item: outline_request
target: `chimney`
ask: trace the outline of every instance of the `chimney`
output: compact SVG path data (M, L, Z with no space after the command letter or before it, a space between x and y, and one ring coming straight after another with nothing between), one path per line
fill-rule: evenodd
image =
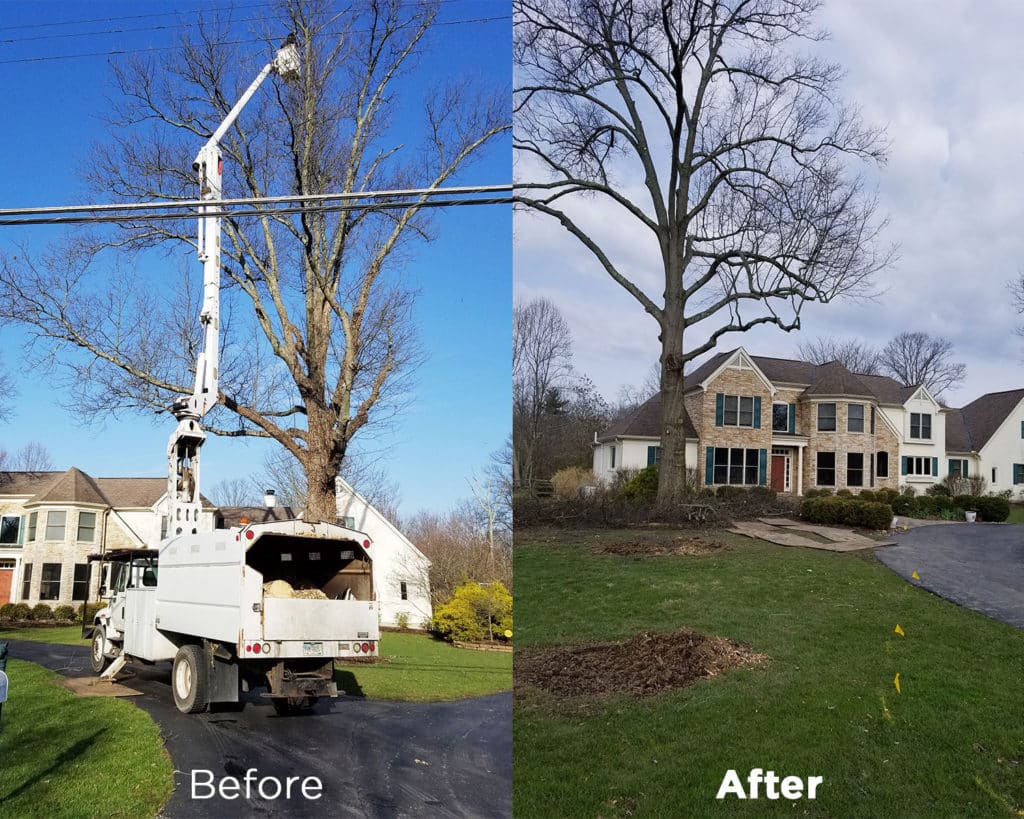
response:
M264 504L267 508L271 508L276 507L277 503L275 495L275 490L271 489L266 489L264 497Z

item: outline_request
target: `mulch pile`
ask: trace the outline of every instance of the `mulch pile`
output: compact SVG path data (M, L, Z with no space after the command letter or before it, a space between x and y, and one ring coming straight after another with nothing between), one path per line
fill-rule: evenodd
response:
M610 542L597 545L595 551L602 554L611 554L624 556L699 555L707 554L723 548L723 544L698 537L680 536L669 538L642 537L636 540Z
M701 679L717 676L730 668L755 666L767 662L768 658L739 643L719 637L683 630L665 634L641 634L626 641L535 649L516 650L513 678L517 692L529 687L538 688L560 697L600 697L616 694L645 696L688 686Z

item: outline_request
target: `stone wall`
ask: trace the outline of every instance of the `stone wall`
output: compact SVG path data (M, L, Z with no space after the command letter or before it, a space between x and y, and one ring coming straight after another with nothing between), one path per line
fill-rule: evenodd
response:
M835 452L835 485L822 487L837 490L849 488L854 493L867 488L872 488L871 471L872 457L882 450L889 453L889 478L874 479L874 488L898 488L898 445L895 437L882 419L880 411L876 406L875 435L870 433L870 418L872 403L868 400L823 399L801 401L798 418L801 423L797 428L798 432L807 436L809 442L804 462L803 486L805 490L818 487L817 478L818 452ZM847 457L849 453L863 453L863 486L847 486ZM818 431L818 405L836 403L836 432ZM850 432L848 428L849 404L862 404L864 408L864 432Z
M700 409L703 430L698 461L698 472L700 483L704 486L705 476L706 452L709 447L750 448L771 450L771 408L772 400L768 389L762 379L752 369L726 368L707 388L703 394ZM716 410L716 397L718 393L743 396L759 396L761 401L760 428L715 426Z

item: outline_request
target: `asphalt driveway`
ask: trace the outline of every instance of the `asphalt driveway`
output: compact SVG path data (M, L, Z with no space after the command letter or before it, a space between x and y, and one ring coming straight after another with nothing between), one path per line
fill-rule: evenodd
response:
M879 549L876 554L881 561L908 580L915 570L921 579L913 582L949 600L1011 625L1024 629L1024 525L959 523L950 525L927 526L896 534L896 546Z
M243 711L184 715L176 710L170 689L170 663L151 666L130 666L133 676L123 673L118 679L143 694L129 699L157 721L175 769L175 789L162 817L225 817L258 815L368 817L510 817L512 773L512 698L510 693L447 703L396 703L343 697L320 702L310 714L278 718L269 702L251 694ZM248 768L257 768L259 777L317 776L323 783L323 797L313 802L298 796L291 799L191 799L192 770L211 770L218 780L224 776L244 777ZM10 641L10 657L34 662L67 676L91 676L87 647Z

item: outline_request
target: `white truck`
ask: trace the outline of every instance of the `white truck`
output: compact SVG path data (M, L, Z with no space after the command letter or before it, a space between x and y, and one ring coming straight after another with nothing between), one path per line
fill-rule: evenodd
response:
M184 713L201 713L210 703L240 703L240 692L265 686L276 710L282 714L313 705L320 697L337 695L333 664L334 657L372 657L378 655L379 621L373 586L369 539L363 534L337 525L289 520L173 537L161 543L159 549L114 551L90 558L108 565L109 588L100 589L109 602L92 620L92 670L111 678L129 661L149 663L173 660L171 685L176 706ZM274 580L308 593L297 597L275 597Z

